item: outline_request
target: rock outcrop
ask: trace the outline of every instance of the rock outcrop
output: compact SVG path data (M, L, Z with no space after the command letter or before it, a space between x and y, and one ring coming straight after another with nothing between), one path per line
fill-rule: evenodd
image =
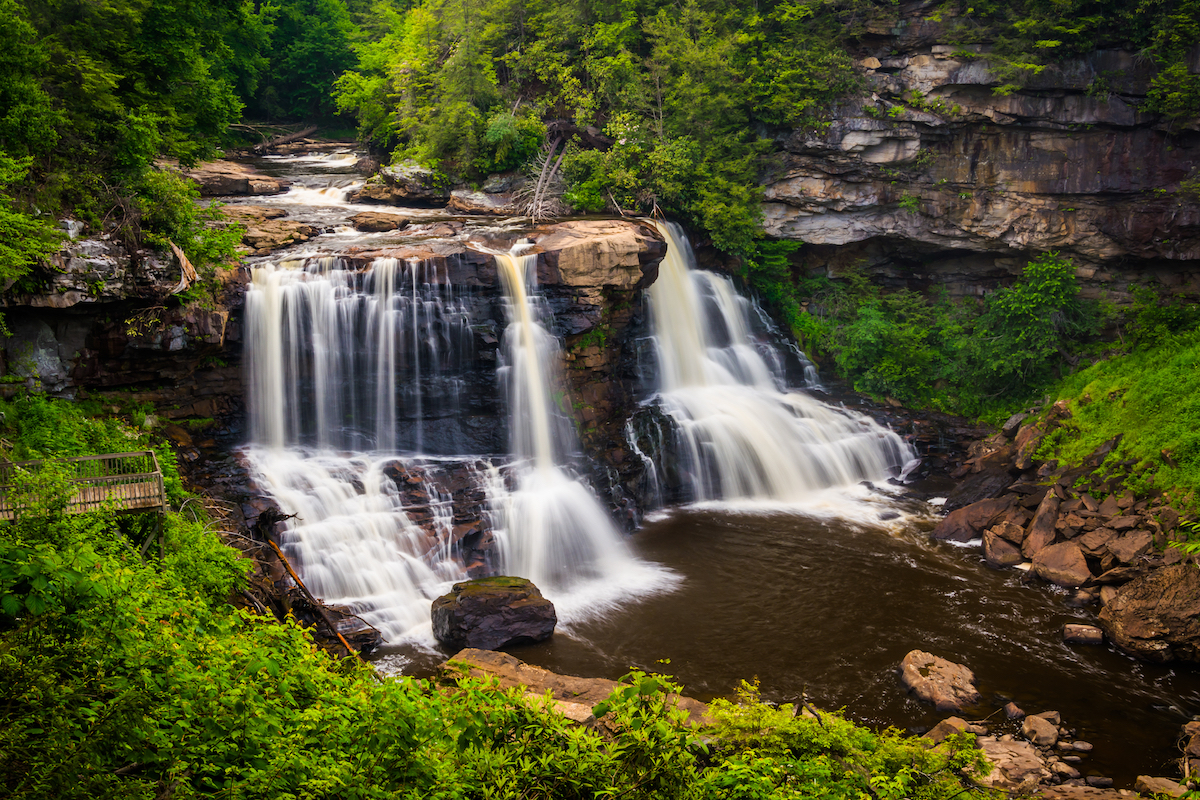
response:
M1165 662L1175 660L1200 661L1200 570L1194 564L1180 564L1155 570L1122 586L1100 612L1100 623L1111 640L1121 648L1148 661Z
M606 679L582 678L559 674L527 664L508 654L474 649L465 649L444 663L440 671L443 679L454 680L461 675L496 679L501 688L522 687L531 699L540 699L550 692L555 710L578 722L592 721L591 708L607 699L610 694L623 684ZM679 695L672 695L671 700L676 707L687 713L689 723L699 725L707 722L707 705L695 699Z
M495 576L455 584L451 592L434 600L432 606L432 624L434 635L440 643L451 649L471 648L495 650L505 646L535 643L550 638L557 623L557 617L552 603L527 579L504 576Z
M409 206L445 206L450 199L450 191L442 182L436 173L411 161L383 167L371 177L353 197L354 202Z
M1073 258L1086 294L1122 300L1131 281L1157 280L1174 291L1200 291L1200 202L1178 191L1180 182L1200 168L1200 138L1193 128L1173 131L1142 109L1155 66L1131 51L1109 49L1054 64L1010 95L993 91L1004 81L989 68L989 45L960 46L951 32L957 22L952 10L914 3L895 6L894 19L874 26L856 50L869 95L840 105L827 129L797 131L782 140L783 166L764 183L765 228L771 235L805 242L804 263L833 273L860 264L880 280L915 289L939 284L955 295L975 295L1015 276L1030 254L1053 249Z
M262 174L243 163L224 160L215 160L184 172L185 176L199 185L201 195L206 197L217 196L266 195L281 193L290 184L283 180Z

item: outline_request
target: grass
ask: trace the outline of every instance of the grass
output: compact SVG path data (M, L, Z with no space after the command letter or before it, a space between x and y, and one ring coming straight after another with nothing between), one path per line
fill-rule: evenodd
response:
M1063 380L1052 395L1058 400L1067 400L1073 417L1047 437L1038 454L1040 458L1055 458L1073 464L1084 460L1097 446L1119 434L1125 435L1117 449L1118 459L1134 459L1139 463L1127 485L1140 493L1154 489L1175 490L1185 506L1195 505L1200 484L1200 330L1174 336L1159 347L1118 356L1091 366Z

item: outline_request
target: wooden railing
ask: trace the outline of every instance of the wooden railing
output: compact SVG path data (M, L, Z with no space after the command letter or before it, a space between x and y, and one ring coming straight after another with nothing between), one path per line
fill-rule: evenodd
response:
M106 509L121 513L166 513L167 503L162 473L154 451L144 451L60 459L53 462L65 466L72 473L68 479L75 487L65 509L67 513L84 513ZM43 461L0 462L0 520L12 520L21 513L21 502L37 501L27 480L23 480L21 471L35 470L43 466Z

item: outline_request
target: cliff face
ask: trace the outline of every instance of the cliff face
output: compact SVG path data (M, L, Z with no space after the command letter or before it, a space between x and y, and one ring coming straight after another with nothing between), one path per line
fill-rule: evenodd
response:
M1018 272L1030 254L1055 249L1072 258L1087 293L1121 299L1129 281L1155 279L1175 291L1200 292L1200 203L1179 190L1180 181L1200 174L1200 134L1196 125L1170 130L1142 109L1154 66L1122 50L1104 50L1045 70L1024 88L1007 96L993 93L1000 82L989 66L986 46L957 47L950 43L945 25L921 16L933 10L909 6L893 27L876 29L862 39L857 53L869 95L841 106L826 131L797 131L783 141L782 165L765 183L765 225L769 235L804 241L806 265L834 271L857 262L883 280L916 288L940 282L954 294L975 294ZM1195 69L1200 72L1200 47L1196 47Z

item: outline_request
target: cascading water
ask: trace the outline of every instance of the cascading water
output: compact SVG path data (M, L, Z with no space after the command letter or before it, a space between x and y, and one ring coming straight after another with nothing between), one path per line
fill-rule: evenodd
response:
M507 299L509 322L504 339L505 362L500 371L508 395L511 443L515 459L512 491L497 473L491 484L495 532L500 548L501 572L529 578L555 603L561 621L567 622L593 615L618 602L639 595L661 591L674 583L672 574L632 557L594 494L564 466L563 459L572 450L573 430L564 415L556 413L549 370L561 361L557 340L540 324L536 294L536 254L523 252L519 244L512 253L495 253Z
M329 603L348 605L392 642L429 639L429 603L453 581L468 577L463 565L449 551L453 518L440 509L438 489L419 475L415 478L431 512L425 528L413 522L390 472L405 465L393 452L422 450L427 407L437 407L443 416L456 414L463 366L472 355L466 299L427 262L378 258L362 271L338 257L318 257L256 267L247 300L249 404L253 447L248 452L256 482L270 492L285 512L297 515L280 537L285 551L313 593Z
M660 387L657 401L673 422L679 470L693 500L802 502L823 489L871 481L882 481L912 460L913 452L899 436L864 416L830 406L805 393L782 391L780 376L748 336L747 300L738 296L727 278L693 268L694 257L679 227L661 222L658 227L670 244L656 282L649 290Z

